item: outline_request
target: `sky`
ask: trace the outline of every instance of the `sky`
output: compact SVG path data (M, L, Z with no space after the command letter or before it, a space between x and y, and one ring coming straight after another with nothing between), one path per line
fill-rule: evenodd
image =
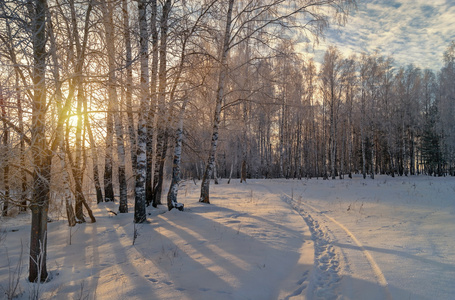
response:
M450 42L455 40L455 0L357 0L357 10L352 13L344 27L333 26L327 30L325 40L321 40L315 51L316 60L321 57L328 45L335 45L346 55L365 52L372 53L377 50L381 55L393 57L397 65L404 66L412 64L423 69L432 69L437 72L443 65L442 57Z

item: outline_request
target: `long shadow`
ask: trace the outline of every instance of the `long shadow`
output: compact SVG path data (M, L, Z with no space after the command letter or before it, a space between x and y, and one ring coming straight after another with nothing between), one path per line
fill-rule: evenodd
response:
M212 260L217 262L221 262L221 265L226 266L225 270L232 274L239 274L245 271L241 267L230 261L215 250L210 248L209 245L213 245L215 241L208 240L204 238L200 239L195 235L200 233L196 232L190 233L188 226L184 227L168 220L164 220L162 221L167 222L170 226L175 228L174 233L175 234L188 243L198 243L198 248L202 249L201 255L206 258L212 259ZM238 233L240 239L244 238L244 234ZM232 249L223 248L222 251L227 251ZM241 260L243 264L248 262ZM231 256L236 252L232 251ZM222 230L224 231L226 227L224 226ZM229 233L226 234L229 235Z
M84 223L72 228L68 227L69 234L59 242L65 242L64 250L56 253L62 253L64 257L62 266L63 276L69 276L62 280L69 279L56 290L56 296L62 298L72 293L74 298L81 297L79 298L95 299L94 291L96 290L100 276L98 242L97 234L98 230L98 223ZM100 220L99 215L96 219ZM76 273L73 272L77 269ZM91 247L91 253L89 252ZM81 248L83 251L79 251Z
M408 270L405 274L410 277L406 279L406 285L402 282L396 282L388 280L389 285L389 289L395 300L396 299L453 299L453 292L455 291L453 283L453 279L451 273L455 274L455 266L451 264L447 264L439 262L426 258L413 255L403 251L373 247L369 246L363 246L364 249L372 253L373 252L382 253L399 257L403 259L408 259L415 262L415 266L413 271L417 274L422 274L422 272L430 272L435 275L428 277L430 275L416 276ZM332 243L339 247L359 251L363 250L359 247L354 245L336 242ZM413 294L413 289L417 289L417 291L428 296ZM431 269L427 269L418 263L422 263L431 266ZM394 278L400 278L396 273Z
M191 257L183 251L176 249L181 249L173 241L158 231L154 231L153 240L157 241L159 240L162 247L159 257L159 261L155 261L155 266L160 270L150 270L150 274L144 274L146 278L157 286L164 284L168 286L175 291L183 293L187 297L195 299L200 299L196 294L203 293L207 295L212 295L211 299L217 299L217 296L224 295L228 296L232 295L233 290L229 289L229 285L218 275L207 267ZM145 257L149 257L153 248L148 245L143 245L137 244L136 249ZM202 281L205 278L210 278L210 283ZM169 278L170 273L174 274L174 277ZM176 272L176 269L180 269L182 272ZM156 244L154 249L160 248Z
M61 298L65 295L71 294L76 295L81 289L81 284L83 279L90 270L89 265L86 261L87 257L86 250L89 245L88 240L83 238L86 234L87 226L94 226L90 223L77 224L75 227L68 227L66 222L61 221L58 226L65 229L49 228L48 240L48 263L56 262L57 269L51 273L54 277L48 284L50 285L42 288L54 294L56 298ZM57 227L56 224L51 224Z
M249 213L239 213L239 211L234 210L214 204L209 204L211 205L203 206L193 207L186 210L188 212L193 213L196 215L201 215L208 212L219 212L228 213L227 217L233 217L242 216L254 219L260 222L263 222L277 229L289 232L293 234L300 234L300 232L296 230L291 227L284 226L276 223L271 220L263 218L253 214ZM303 220L301 225L307 227L306 223ZM304 236L305 239L311 239L311 236L306 235L308 236ZM215 224L220 224L219 222Z
M256 299L266 291L273 293L273 288L277 286L275 280L264 284L263 280L274 278L278 282L283 279L277 274L283 274L287 270L273 270L267 266L269 261L281 258L295 257L295 263L282 268L292 268L299 258L299 249L285 249L282 245L278 248L266 243L223 224L211 220L200 215L194 211L221 211L228 214L239 214L239 212L225 208L212 206L209 210L205 207L201 210L192 208L190 212L183 212L189 215L191 219L182 221L177 217L165 214L161 216L163 226L171 228L172 232L189 245L197 243L196 247L201 250L200 256L207 260L217 264L218 270L229 277L231 282L237 282L235 287L231 286L212 271L207 269L207 265L203 265L194 258L189 256L191 268L197 270L195 278L213 278L215 282L210 288L203 282L186 278L180 282L177 281L181 278L176 278L176 284L197 294L194 299L220 299L223 295L231 299L236 296ZM214 244L234 258L237 262L235 263L224 257L213 248ZM248 214L248 217L276 226L272 221ZM160 235L159 239L176 247L172 241L160 233L155 233ZM288 232L290 228L283 226L277 226L282 230ZM302 238L302 244L306 238L299 232L293 231ZM210 240L219 233L220 239L216 241ZM148 249L141 249L145 257ZM241 252L249 247L254 247L248 251ZM238 262L243 262L244 266L240 267Z
M90 227L86 228L86 232L90 234L91 235L92 243L92 264L91 262L92 269L92 273L88 284L89 288L88 290L93 292L97 290L99 280L101 276L100 274L101 270L98 269L100 264L99 245L100 247L98 236L98 226L88 226ZM100 216L97 216L98 222L100 221ZM92 298L95 299L95 295L92 295Z
M289 226L284 226L273 222L273 220L264 218L250 213L239 213L239 211L233 210L228 208L217 206L211 203L209 212L222 212L227 215L224 217L220 217L221 219L226 218L233 218L238 221L242 217L253 219L261 223L265 223L277 231L282 232L288 233L291 235L298 236L302 237L302 241L308 240L312 239L311 235L303 235L300 230L296 230ZM208 212L205 207L195 207L188 210L191 214L192 218L194 216L201 218L210 225L206 227L209 228L219 226L223 226L228 229L238 234L239 232L219 222L215 222L210 219L203 217L204 213ZM204 230L206 228L201 228L197 226L198 222L192 222L186 225L193 230L201 234L201 230ZM240 235L243 237L251 238L251 236L242 234ZM307 227L306 223L302 222L302 226Z
M367 281L359 278L355 278L350 276L344 276L342 279L339 292L343 297L337 297L343 299L361 300L365 299L372 300L379 300L388 299L384 291L384 288L375 282ZM412 291L402 289L394 286L395 287L390 286L391 290L390 290L393 299L431 300L434 299L438 299L437 297L433 298L429 298L418 294ZM316 295L307 293L308 299L319 298L316 291ZM308 292L312 292L309 289Z
M430 264L436 267L438 267L444 270L449 270L455 273L455 265L451 264L447 264L435 261L427 258L421 257L407 253L407 252L389 249L386 249L368 246L363 246L363 248L369 251L382 253L399 256L410 259L420 261L424 263ZM354 245L341 243L337 242L332 243L339 247L362 251L360 247Z
M117 217L97 216L97 223L90 223L78 224L73 230L72 246L67 243L68 237L53 235L53 245L63 250L55 249L55 255L51 260L64 260L60 268L63 278L59 280L65 282L56 288L53 293L59 300L72 294L74 298L89 299L104 298L98 289L101 280L103 286L111 280L116 280L115 284L110 284L115 290L106 291L115 295L113 299L117 299L121 295L126 298L136 296L140 292L140 296L155 299L155 295L152 283L140 275L139 271L133 266L128 250L133 246L122 247L120 239L124 237L121 230L125 225L130 224L132 220L125 221ZM105 251L101 254L101 246L113 245L115 251ZM128 283L126 295L122 295L122 285Z
M379 300L386 299L386 293L383 287L377 283L355 278L345 276L342 279L341 286L338 291L340 293L347 299L377 299ZM290 290L288 295L282 299L293 299L302 295L306 295L308 299L326 299L326 296L334 296L329 294L324 294L324 290L314 286L312 282L308 282L308 285L303 284L299 286L298 283L303 283L303 281L296 278L296 284L295 289ZM391 292L395 299L414 299L429 300L432 299L418 294L414 292L395 286L393 282L389 284ZM227 208L214 206L210 208L211 212L221 211L228 214L237 212ZM372 247L363 247L370 251L382 250L382 251L387 253L389 252L393 253L399 251L389 251L386 249L376 249ZM346 245L338 243L333 244L342 247L349 247L357 250L361 250L360 248L352 245ZM192 210L199 213L206 212L206 207L198 207ZM259 217L247 214L248 217L254 217L258 220L267 222L268 223L274 223ZM198 222L189 225L192 230L198 230L194 226ZM406 253L400 253L404 256L413 256ZM288 230L288 227L282 227L283 230ZM432 262L430 260L422 259L429 262ZM338 293L335 298L340 295Z
M114 251L115 257L116 258L112 265L121 269L122 273L119 274L122 286L119 287L123 289L123 285L127 285L129 291L125 293L121 291L121 295L126 299L130 297L137 299L157 299L153 283L145 277L142 276L141 271L136 268L133 264L132 253L128 253L130 249L134 251L132 243L132 239L129 239L129 245L125 247L118 247L123 251ZM116 244L116 243L121 244L120 240L126 233L121 234L117 229L108 238L108 242ZM118 229L124 227L119 225Z

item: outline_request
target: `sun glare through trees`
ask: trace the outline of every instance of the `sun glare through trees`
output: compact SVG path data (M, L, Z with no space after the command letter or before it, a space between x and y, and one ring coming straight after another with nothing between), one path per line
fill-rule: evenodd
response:
M134 224L133 243L141 237L137 230L138 226L148 226L150 210L166 205L168 210L185 210L178 200L185 180L200 186L198 202L210 204L210 183L217 183L220 178L248 183L251 179L347 179L359 174L363 178L387 175L392 177L414 175L455 176L455 42L447 43L445 52L438 54L444 65L439 70L421 69L417 60L414 65L404 65L379 51L346 54L335 45L328 46L318 60L312 51L317 42L323 39L330 25L341 30L357 7L356 0L203 0L1 0L0 5L0 206L4 219L25 213L31 215L29 278L30 282L44 282L50 278L47 268L48 221L63 218L70 228L97 222L97 217L92 208L107 202L109 215L130 214Z

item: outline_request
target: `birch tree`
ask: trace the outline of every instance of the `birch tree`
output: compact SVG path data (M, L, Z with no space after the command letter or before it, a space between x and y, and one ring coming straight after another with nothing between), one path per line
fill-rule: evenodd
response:
M125 170L125 152L124 137L122 117L119 104L116 85L117 85L115 51L115 36L113 18L113 7L111 1L102 1L103 11L104 25L106 37L106 44L108 59L108 80L107 84L108 88L108 102L112 104L114 118L116 138L118 163L118 175L120 195L119 213L128 213L127 186Z
M438 130L440 135L443 139L442 146L442 150L444 154L444 158L448 167L448 172L453 176L455 176L455 124L453 116L455 115L455 68L455 41L452 41L444 53L443 60L444 58L444 66L439 77L440 93L440 99L438 105L438 111L439 119Z
M137 136L138 140L137 149L137 166L135 192L135 202L134 223L143 223L146 219L146 201L145 186L147 166L147 114L150 103L149 86L148 43L148 33L146 15L146 0L138 0L138 7L139 32L140 48L139 56L140 60L140 108L138 118L138 129Z
M47 147L46 138L46 109L47 105L46 96L46 84L45 80L46 70L46 0L35 0L33 3L32 27L33 61L33 99L31 149L34 166L33 173L33 193L30 208L32 213L30 243L29 281L33 282L46 281L48 276L46 260L47 250L47 215L48 211L52 160L52 155Z
M177 198L179 184L181 180L180 173L180 166L182 153L183 131L183 124L184 114L188 100L187 96L183 101L182 106L180 109L178 120L178 124L175 135L175 141L173 161L172 178L167 197L167 203L169 211L176 207L179 210L183 211L184 206L180 203L178 203Z
M253 1L245 3L238 1L239 6L237 14L233 16L234 0L227 1L226 19L224 21L224 26L222 43L218 57L219 69L218 82L216 90L215 107L213 120L212 135L211 143L207 162L201 185L200 202L209 203L209 187L214 165L216 152L218 141L221 108L225 94L224 90L229 68L227 64L227 58L231 49L238 45L245 39L268 28L271 30L279 28L300 28L317 36L320 34L327 24L327 16L324 11L320 10L321 7L330 7L338 13L338 16L344 17L353 1L319 1L308 3L305 1L293 1L285 5L284 1L273 0L260 3ZM301 24L296 18L303 18L305 21ZM250 18L240 18L247 13ZM253 28L247 26L251 23L255 24Z
M325 54L321 71L322 87L322 92L324 101L327 101L329 118L329 148L330 170L332 179L335 179L336 173L337 142L338 130L338 123L341 101L342 81L341 83L342 67L342 61L341 54L337 48L333 47L329 47Z
M9 138L10 134L9 127L6 121L7 117L6 103L3 90L3 86L0 82L0 106L3 123L3 127L1 152L3 153L4 157L2 162L3 168L3 187L4 191L2 197L3 202L2 215L6 216L8 215L10 195L9 172L9 150L8 152L9 144Z
M134 120L132 99L133 97L133 61L132 52L130 19L128 9L128 0L122 0L122 6L123 28L124 32L125 54L126 83L125 90L125 97L128 125L128 132L130 144L130 152L131 158L133 175L137 170L137 148L136 150L137 141Z
M156 152L154 140L156 137L156 132L154 131L155 117L157 92L158 76L158 67L159 49L157 21L158 8L157 4L157 0L151 0L151 8L150 33L152 41L152 54L150 86L150 94L154 100L150 104L148 117L147 136L147 155L146 178L146 202L148 207L153 201L153 191L154 175L155 171L154 166Z
M201 188L201 192L199 202L210 203L209 198L209 189L210 181L214 167L215 157L218 141L221 107L224 95L224 86L228 70L226 64L229 50L231 35L232 12L233 10L234 0L229 0L228 4L222 50L221 49L219 61L220 66L216 96L215 114L214 115L212 136L209 156L204 174L202 179Z
M153 207L157 207L161 202L162 188L164 177L164 166L168 145L168 128L169 121L167 116L169 116L169 110L166 110L166 103L167 73L167 58L168 36L168 32L169 28L168 21L171 9L172 0L166 0L163 4L160 22L160 35L159 58L157 106L158 110L156 115L157 119L157 140L156 157L153 181L152 202Z

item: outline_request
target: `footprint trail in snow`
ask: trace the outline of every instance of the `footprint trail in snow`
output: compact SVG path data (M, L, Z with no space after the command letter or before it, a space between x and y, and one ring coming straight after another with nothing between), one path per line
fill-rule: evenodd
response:
M337 241L337 235L330 225L335 225L353 241L367 262L376 281L382 290L383 298L388 300L392 299L385 276L371 254L346 226L335 219L320 211L314 207L306 203L303 205L305 209L295 203L292 198L284 194L282 199L301 215L309 227L314 242L315 254L314 265L313 270L309 279L309 288L306 292L307 297L313 299L338 299L340 294L342 274L341 257L344 256L343 261L347 264L346 268L350 268L356 260L344 251L336 251L333 240ZM295 291L291 296L303 295L307 287L306 284ZM321 225L321 221L329 225ZM301 282L307 282L306 279ZM316 220L314 216L318 217Z
M314 266L311 273L305 272L302 277L297 283L300 286L291 294L289 298L305 294L312 299L337 299L337 293L341 277L339 270L340 270L340 264L339 259L334 247L325 227L315 220L311 215L304 211L300 211L292 202L291 198L285 195L282 199L300 214L308 226L310 230L314 244Z

